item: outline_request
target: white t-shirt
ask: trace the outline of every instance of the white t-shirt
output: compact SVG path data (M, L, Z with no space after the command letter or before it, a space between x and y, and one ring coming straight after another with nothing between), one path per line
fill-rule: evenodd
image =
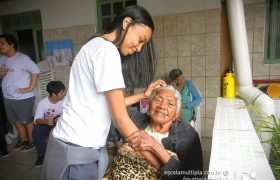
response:
M20 88L25 88L29 87L31 78L31 74L39 74L40 70L38 66L26 55L22 53L18 52L13 56L12 57L2 56L0 58L0 66L4 65L5 67L9 69L8 72L2 81L2 88L4 97L8 99L18 100L25 99L35 96L35 94L34 90L30 92L22 94L18 92Z
M97 149L105 145L111 121L111 116L105 92L114 89L125 88L122 72L120 55L115 45L110 42L103 39L103 38L98 37L91 40L84 45L76 56L73 64L71 68L68 91L63 104L63 115L57 123L53 131L53 136L63 141L68 142L85 147L92 147Z
M164 134L156 132L152 132L150 126L148 125L145 130L146 130L146 131L149 135L153 137L162 145L162 139L168 137L169 133L170 132L168 132Z
M40 101L37 106L35 115L34 120L34 121L36 124L35 120L40 118L43 119L53 118L58 115L61 115L62 113L62 108L63 100L60 101L55 104L54 104L50 102L48 97L46 97L41 100Z

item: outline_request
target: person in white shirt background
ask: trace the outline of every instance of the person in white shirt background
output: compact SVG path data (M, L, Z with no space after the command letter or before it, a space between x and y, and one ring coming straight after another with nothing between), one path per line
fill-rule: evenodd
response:
M2 55L0 58L0 78L2 78L2 89L4 97L4 105L6 110L6 114L10 122L14 124L19 134L19 138L18 141L13 148L22 152L26 152L34 148L33 140L32 138L33 120L32 111L35 100L35 95L34 88L36 85L39 76L40 70L38 66L26 55L18 51L18 41L13 35L9 34L2 34L0 37L0 54Z
M60 81L51 81L47 84L46 89L49 94L50 95L40 100L37 106L35 115L34 120L34 126L32 134L33 136L33 141L36 148L38 154L37 159L35 163L35 167L42 167L43 162L46 149L47 145L47 141L49 134L55 125L58 118L62 113L62 107L63 101L65 94L65 88L64 84Z

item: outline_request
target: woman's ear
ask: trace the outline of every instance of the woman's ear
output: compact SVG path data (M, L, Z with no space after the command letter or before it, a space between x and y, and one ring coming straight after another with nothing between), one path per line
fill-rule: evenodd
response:
M123 30L126 30L131 23L132 23L132 19L130 17L126 17L125 19L124 17L123 24Z
M175 120L177 120L180 116L180 112L181 111L177 112L175 116Z

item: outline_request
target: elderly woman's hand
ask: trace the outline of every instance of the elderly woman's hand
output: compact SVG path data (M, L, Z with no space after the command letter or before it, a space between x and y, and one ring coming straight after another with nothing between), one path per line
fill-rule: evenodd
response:
M154 148L157 143L158 145L158 143L155 139L155 138L149 135L144 131L137 131L133 133L127 138L129 144L134 150L139 151L143 151L141 150L147 151L154 152L155 149Z
M171 157L169 153L165 149L155 138L149 135L144 131L137 131L133 133L127 139L129 144L134 150L139 151L148 151L154 154L161 162L161 163L166 164L170 158Z
M150 85L145 89L144 94L145 97L149 97L154 89L156 89L160 87L161 86L166 86L166 85L165 81L164 81L160 79L159 80L155 80L157 81L150 83L152 84L148 84Z

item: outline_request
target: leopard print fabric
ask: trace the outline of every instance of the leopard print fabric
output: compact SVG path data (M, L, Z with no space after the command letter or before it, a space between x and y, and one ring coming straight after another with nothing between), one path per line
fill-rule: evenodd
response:
M162 177L160 173L145 160L140 153L135 151L126 144L125 144L121 146L121 147L118 151L117 155L114 158L112 163L112 167L107 171L105 176L102 180L156 180L163 179L160 177ZM174 152L172 155L176 155Z
M105 179L112 180L154 180L161 179L161 176L156 169L149 164L141 155L139 152L136 152L126 144L125 144L121 146L121 147L118 151L117 155L115 156L113 160L111 169L108 171Z

